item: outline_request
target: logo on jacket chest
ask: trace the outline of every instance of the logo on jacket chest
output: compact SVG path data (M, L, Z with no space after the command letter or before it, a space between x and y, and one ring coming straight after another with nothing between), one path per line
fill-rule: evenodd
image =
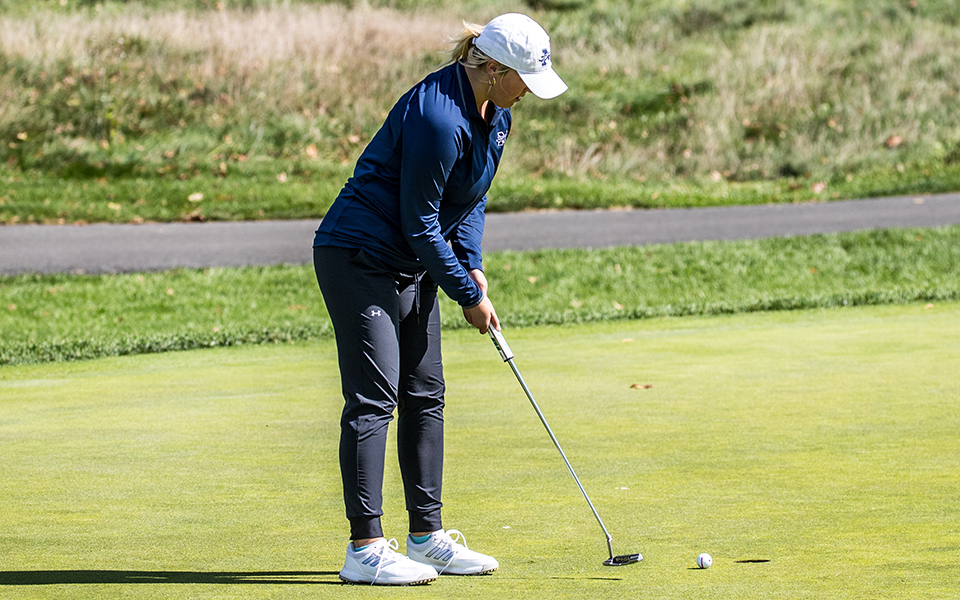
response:
M507 132L503 131L498 131L496 138L496 143L498 147L502 148L504 145L507 138Z

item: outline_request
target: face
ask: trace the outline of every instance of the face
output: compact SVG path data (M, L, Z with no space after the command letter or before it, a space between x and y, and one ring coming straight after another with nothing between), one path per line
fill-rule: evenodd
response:
M516 71L511 70L501 76L496 77L496 83L491 89L489 93L489 99L501 108L510 108L524 96L529 90Z

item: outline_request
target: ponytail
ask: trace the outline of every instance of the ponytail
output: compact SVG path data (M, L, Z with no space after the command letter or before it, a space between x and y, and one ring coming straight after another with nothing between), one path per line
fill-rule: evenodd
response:
M456 45L451 53L450 63L461 63L465 68L479 69L484 68L488 62L493 61L497 66L494 72L497 77L507 73L511 69L490 58L486 54L476 47L474 43L477 37L482 33L484 26L463 21L464 28L458 38L450 40Z
M459 37L451 40L454 45L451 55L450 63L462 62L465 66L474 67L479 65L474 63L481 63L485 60L490 60L481 52L475 48L474 43L475 39L481 34L484 26L464 21L462 30ZM482 59L476 60L481 57Z

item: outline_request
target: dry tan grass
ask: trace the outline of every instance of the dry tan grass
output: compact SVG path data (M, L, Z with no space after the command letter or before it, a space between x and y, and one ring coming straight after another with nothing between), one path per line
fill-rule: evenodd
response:
M874 28L842 27L815 20L754 25L733 38L713 32L687 38L662 23L641 24L629 37L615 25L563 23L553 32L558 70L574 85L568 96L552 102L526 99L517 113L518 129L505 169L537 173L556 172L585 177L612 175L645 178L684 174L774 177L786 167L825 173L892 161L887 141L899 136L904 148L925 148L931 152L960 140L960 121L955 110L960 88L960 30L930 22L917 28L882 21ZM132 6L120 14L99 17L45 13L38 18L0 18L0 52L26 58L30 63L64 61L97 73L123 53L121 38L142 47L124 68L215 90L247 122L290 115L305 138L333 146L348 145L340 157L347 157L354 147L338 140L371 134L398 96L428 71L444 63L449 38L459 32L460 16L447 12L405 12L359 6L350 9L337 5L299 5L245 12L150 12ZM670 83L709 82L710 90L692 95L664 116L628 114L581 89L606 73L617 96L629 99L632 90L669 90ZM572 99L584 107L568 116L574 127L548 107ZM19 108L0 108L0 124L17 122ZM470 15L477 22L493 15ZM139 86L135 76L123 84Z
M960 122L954 109L960 88L960 30L935 24L915 30L888 23L872 29L822 30L822 23L779 23L754 26L734 42L710 34L696 41L696 46L654 25L637 36L637 43L629 48L601 43L595 51L586 43L564 55L564 65L577 72L626 73L639 89L648 88L652 76L689 83L709 81L710 92L691 96L680 109L689 119L674 126L670 134L657 133L657 115L650 114L649 137L610 134L607 119L589 123L594 132L606 132L605 141L576 144L571 131L537 156L525 156L529 168L538 161L549 169L581 177L616 172L642 177L671 177L681 173L774 176L787 164L815 173L889 162L892 154L886 142L896 136L914 147L923 147L932 152L960 139Z
M379 90L392 96L421 75L424 61L436 67L444 62L448 38L457 33L459 22L447 14L411 14L388 9L358 8L350 9L337 5L302 5L284 9L276 8L247 12L153 13L137 10L94 19L81 15L49 15L29 21L0 18L0 52L35 60L66 59L79 66L98 69L104 47L137 39L150 49L141 57L156 70L185 75L200 84L220 89L222 82L237 95L255 91L276 106L289 102L289 108L302 107L308 97L321 109L339 97L364 103Z
M388 9L358 8L350 9L337 5L297 5L286 9L274 8L248 12L207 12L199 14L180 12L155 14L133 10L120 15L92 19L82 14L52 14L31 20L0 18L0 50L8 54L28 57L49 56L68 56L79 62L94 50L98 41L133 36L162 43L169 48L212 53L242 68L258 69L267 64L303 61L324 66L335 66L345 58L359 56L374 60L409 57L425 52L440 51L445 47L444 40L455 32L457 21L448 15L419 13L415 15Z

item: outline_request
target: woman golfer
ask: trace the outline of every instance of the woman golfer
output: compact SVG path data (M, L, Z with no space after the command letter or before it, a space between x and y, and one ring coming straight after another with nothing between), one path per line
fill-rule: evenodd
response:
M499 568L497 560L469 549L457 530L444 530L441 520L444 386L441 357L438 287L461 306L466 320L483 334L491 327L499 329L498 317L487 294L481 252L486 196L511 130L511 107L529 91L541 98L553 98L568 89L552 68L548 35L534 20L522 14L504 14L483 27L467 25L452 54L450 64L429 75L400 98L357 162L356 169L316 231L314 259L318 282L335 330L344 400L339 451L344 498L351 532L341 579L347 582L392 585L428 583L442 574L487 574ZM383 475L387 429L396 408L398 452L409 522L405 556L397 552L396 540L387 541L381 528Z

